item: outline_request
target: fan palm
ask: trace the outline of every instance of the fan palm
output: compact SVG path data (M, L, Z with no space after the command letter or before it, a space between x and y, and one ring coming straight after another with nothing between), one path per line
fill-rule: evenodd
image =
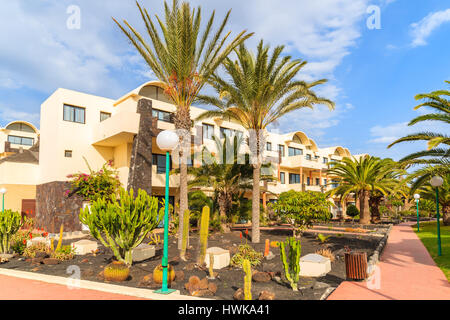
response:
M397 186L399 177L402 173L391 159L380 159L376 157L366 156L358 159L345 158L341 161L334 161L330 163L330 167L327 171L328 175L336 177L339 181L339 186L328 192L328 196L339 195L342 202L353 194L359 199L360 213L360 224L366 224L370 223L370 200L372 195L372 206L375 212L375 221L379 204L380 196L385 196L393 191Z
M232 207L233 197L243 191L251 189L252 167L247 160L244 165L239 161L240 147L243 141L242 137L235 136L233 140L227 137L222 141L214 135L215 146L218 154L214 155L205 148L202 153L205 158L205 164L197 168L191 168L188 173L194 177L189 183L189 187L204 187L212 189L218 204L221 223L224 229L227 218L227 212L229 213Z
M215 73L210 82L219 96L198 96L202 103L214 105L217 109L203 113L197 120L214 117L224 117L238 123L248 130L250 135L250 145L253 168L252 221L252 241L258 244L260 240L260 231L259 227L260 215L260 191L261 167L263 162L264 144L264 133L269 126L288 113L305 107L312 108L317 104L324 104L334 110L334 103L329 100L319 97L312 91L313 87L325 83L326 79L312 82L299 81L295 79L301 69L307 64L303 60L292 60L290 56L281 57L284 46L277 46L270 56L268 47L261 41L258 46L256 56L242 44L234 50L237 57L236 61L226 58L223 64L228 80Z
M165 15L165 22L156 15L156 26L147 11L137 3L138 8L150 39L149 42L125 20L121 23L113 19L126 36L144 59L160 82L159 86L164 89L165 93L176 106L176 111L174 121L176 129L185 134L180 134L180 145L184 147L179 149L180 161L180 206L179 213L180 229L179 246L181 249L183 214L188 207L187 178L187 155L182 152L190 142L191 119L190 114L190 106L206 82L232 50L252 35L244 31L239 34L227 44L230 33L223 34L230 15L229 10L217 31L213 33L213 27L215 16L215 11L211 16L204 31L200 33L201 25L201 7L191 11L190 5L184 1L181 6L177 0L173 0L172 8L164 1ZM159 33L157 26L161 29Z

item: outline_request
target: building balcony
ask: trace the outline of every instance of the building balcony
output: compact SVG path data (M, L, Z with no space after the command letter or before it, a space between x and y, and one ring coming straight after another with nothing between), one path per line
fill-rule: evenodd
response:
M138 133L139 129L140 115L134 112L122 111L103 121L93 130L93 140L92 144L95 146L114 147L120 145L133 142L134 136Z
M317 159L315 159L307 160L304 155L300 155L296 156L286 157L282 158L281 166L284 167L292 169L296 169L301 167L305 168L321 170L322 169L327 169L327 164L324 164Z

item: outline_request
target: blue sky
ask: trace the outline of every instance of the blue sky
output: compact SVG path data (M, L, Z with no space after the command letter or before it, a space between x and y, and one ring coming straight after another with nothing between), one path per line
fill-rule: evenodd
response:
M257 33L248 43L253 47L261 37L272 45L285 44L287 53L310 62L299 77L309 80L326 78L330 81L319 90L322 95L336 101L337 107L333 113L320 106L313 111L307 110L298 111L280 121L275 130L282 132L297 130L304 131L322 147L341 145L347 147L354 153L365 153L397 159L408 153L425 148L421 143L400 145L388 151L385 147L393 140L408 133L425 130L445 131L443 126L429 124L408 128L406 123L419 113L412 108L417 104L414 95L446 87L444 80L450 80L449 38L450 30L450 3L445 0L323 0L319 1L299 0L270 1L266 0L229 1L209 0L192 0L191 4L202 5L205 19L215 8L218 17L222 17L229 8L233 9L228 27L235 34L244 29ZM111 17L126 19L141 31L143 27L133 0L109 0L107 6L103 0L15 0L2 3L0 13L0 88L0 127L16 119L27 120L39 126L40 105L58 86L113 98L117 98L153 77L149 70L112 21ZM81 14L80 30L67 29L67 8L72 5L79 6ZM381 29L368 29L366 21L372 15L366 11L371 4L381 9ZM152 13L161 14L163 0L142 0L143 5Z

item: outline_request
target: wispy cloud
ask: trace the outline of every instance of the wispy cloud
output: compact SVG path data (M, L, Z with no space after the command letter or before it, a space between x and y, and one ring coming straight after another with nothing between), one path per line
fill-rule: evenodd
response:
M40 115L36 113L31 113L23 111L20 111L7 107L0 106L0 126L5 125L9 122L17 120L22 120L27 121L34 124L38 124L39 122Z
M450 9L441 11L433 12L429 14L420 21L416 23L411 24L411 33L413 37L411 44L414 47L423 46L427 44L427 40L431 34L443 24L449 22L450 22Z

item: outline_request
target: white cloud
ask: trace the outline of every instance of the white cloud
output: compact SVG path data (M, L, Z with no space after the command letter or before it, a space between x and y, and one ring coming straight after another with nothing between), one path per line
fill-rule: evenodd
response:
M434 31L438 28L445 23L450 22L450 9L434 12L429 14L420 21L416 23L411 24L411 32L413 39L411 45L414 47L427 45L427 39L432 33Z
M0 119L4 122L3 125L6 125L8 122L18 120L22 120L27 121L34 124L38 124L39 123L40 115L37 113L32 113L21 111L16 110L8 107L1 107L0 105Z

